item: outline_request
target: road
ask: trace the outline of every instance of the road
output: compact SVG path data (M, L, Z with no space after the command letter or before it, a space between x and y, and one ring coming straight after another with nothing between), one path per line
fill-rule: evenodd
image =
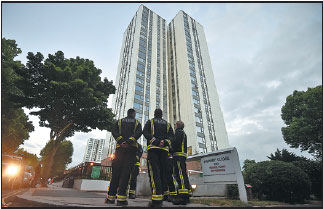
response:
M35 207L40 206L40 205L30 202L24 201L16 197L16 195L19 195L23 193L29 189L27 188L21 188L23 189L9 190L2 190L2 199L1 206L4 207Z

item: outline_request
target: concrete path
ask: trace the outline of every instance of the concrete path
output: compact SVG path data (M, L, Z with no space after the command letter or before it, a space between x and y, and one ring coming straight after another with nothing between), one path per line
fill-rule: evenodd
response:
M52 185L48 185L48 188L32 188L28 190L24 193L16 196L18 198L29 202L33 202L47 206L53 206L76 207L117 207L116 205L112 205L104 203L106 195L105 193L88 192L80 191L75 189L69 188L63 188L58 184L54 184ZM128 207L147 207L150 200L148 197L138 197L137 199L128 199ZM163 207L208 207L207 205L191 203L184 206L174 205L171 203L163 200Z

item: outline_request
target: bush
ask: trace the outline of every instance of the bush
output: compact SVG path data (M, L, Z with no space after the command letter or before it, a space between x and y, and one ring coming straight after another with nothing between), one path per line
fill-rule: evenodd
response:
M272 161L265 161L253 164L249 166L245 169L245 183L252 184L253 193L257 193L259 200L262 196L266 196L268 200L280 201L292 203L303 203L305 199L309 199L311 182L307 174L301 169L290 163L274 160Z
M226 184L227 190L227 197L230 199L239 199L239 194L238 185L236 184L228 184L227 186Z
M307 160L305 161L296 161L292 162L294 165L300 168L306 173L307 173L310 179L311 183L311 193L312 195L313 193L316 198L321 200L322 198L322 163L321 161Z

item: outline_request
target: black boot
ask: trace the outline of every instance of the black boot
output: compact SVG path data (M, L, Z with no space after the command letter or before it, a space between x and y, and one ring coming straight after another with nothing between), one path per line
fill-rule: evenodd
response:
M182 197L178 197L174 198L174 199L172 203L175 205L186 205L187 204L185 199Z
M163 201L167 201L168 199L168 195L164 195L163 200Z
M162 207L162 201L151 200L153 201L149 202L148 207Z
M105 199L105 203L108 204L115 204L115 200L108 200L106 197Z
M128 205L128 201L126 200L124 201L117 201L117 206L127 206Z
M129 199L135 199L136 197L136 195L134 194L129 194Z

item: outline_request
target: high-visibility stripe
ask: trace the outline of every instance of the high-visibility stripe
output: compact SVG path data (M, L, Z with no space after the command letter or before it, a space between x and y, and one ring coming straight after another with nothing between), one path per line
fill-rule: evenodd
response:
M178 192L180 194L188 194L188 189L179 189Z
M182 141L182 147L181 152L185 153L184 152L184 138ZM185 139L185 134L184 137Z
M129 139L135 142L137 140L133 137L130 137Z
M190 195L192 195L192 192L189 188L188 193Z
M176 190L175 192L169 192L170 195L177 195L177 194Z
M139 122L138 121L137 119L136 122L134 129L134 134L135 132Z
M167 143L168 141L169 147L171 147L171 140L167 139L166 138Z
M177 163L178 166L180 179L181 179L182 189L184 189L184 181L182 173L182 170L180 166L180 162L178 160Z
M173 157L171 153L168 153L168 158L170 159L174 158Z
M121 135L121 120L120 118L118 122L119 130L119 135Z
M151 119L151 132L153 136L154 134L154 126L153 119Z
M152 194L155 195L156 194L156 190L154 181L153 177L153 173L151 165L149 160L147 160L149 165L150 178L152 187L152 191L153 189Z
M169 191L164 191L164 195L169 195Z
M116 144L116 148L120 148L122 146L120 144Z
M116 141L118 141L124 137L120 136L118 137L117 137Z
M154 149L161 149L166 151L169 152L169 148L167 147L160 147L152 145L149 145L147 148L147 150Z
M120 201L125 201L127 197L128 196L118 195L117 196L117 200Z
M172 156L178 156L187 157L187 154L182 152L176 152L172 154L174 155Z
M167 134L169 131L170 125L171 124L167 123Z
M115 200L115 196L109 195L107 195L107 199L109 200L113 200L111 201Z
M152 143L157 139L153 137L150 141L150 145L152 145Z
M129 190L129 194L135 194L136 191L134 190Z
M138 162L134 165L140 166L140 162Z
M163 200L163 195L152 195L152 200Z

